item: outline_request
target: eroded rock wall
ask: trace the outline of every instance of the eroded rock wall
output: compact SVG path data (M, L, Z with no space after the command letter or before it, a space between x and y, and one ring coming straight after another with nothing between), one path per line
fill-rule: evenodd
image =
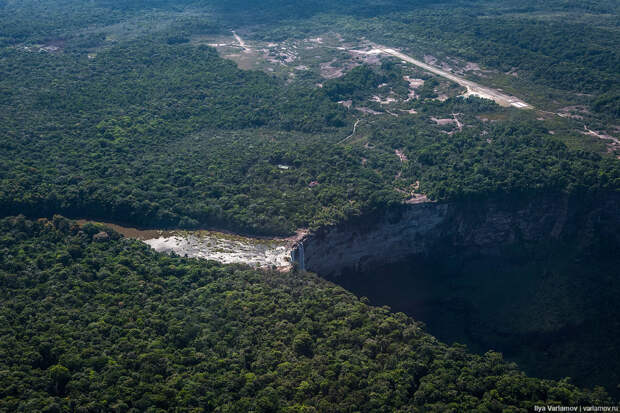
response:
M329 277L338 276L344 269L365 270L375 265L397 262L409 256L421 254L435 254L457 249L462 252L498 254L502 248L519 242L534 243L560 239L571 239L585 247L598 241L620 246L620 196L617 192L589 197L571 197L561 194L520 197L512 196L479 201L444 203L426 203L400 206L333 227L323 229L307 237L304 241L305 269Z

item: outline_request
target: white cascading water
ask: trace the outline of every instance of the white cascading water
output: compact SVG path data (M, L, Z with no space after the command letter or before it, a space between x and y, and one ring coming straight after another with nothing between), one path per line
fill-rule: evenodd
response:
M304 271L305 269L305 264L304 249L303 242L300 242L297 247L297 249L292 251L291 254L292 261L298 264L298 269Z

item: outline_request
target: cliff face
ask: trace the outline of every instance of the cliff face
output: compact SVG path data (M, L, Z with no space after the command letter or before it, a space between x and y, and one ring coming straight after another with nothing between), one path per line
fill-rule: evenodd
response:
M618 397L620 380L620 337L616 333L620 327L620 269L620 194L613 193L581 198L560 195L502 198L471 202L404 205L334 227L324 229L304 238L305 269L335 281L356 294L368 297L373 304L388 305L395 311L402 311L427 325L429 332L443 341L464 343L473 351L483 353L489 349L497 349L531 375L552 378L571 377L582 386L603 385Z
M536 243L548 240L572 240L585 246L602 239L620 246L620 194L608 194L584 199L571 198L565 195L549 195L519 198L498 198L484 201L447 203L426 203L400 206L335 227L327 228L309 236L304 240L305 269L329 277L335 277L345 270L367 270L375 266L397 262L409 256L449 253L457 250L461 253L499 254L502 248L519 243ZM292 256L298 260L298 253Z
M382 216L373 216L317 232L304 240L305 264L306 269L324 276L335 276L345 269L361 270L382 263L394 262L408 255L422 253L430 249L439 239L442 231L441 227L448 219L450 211L449 205L444 204L426 203L386 211Z

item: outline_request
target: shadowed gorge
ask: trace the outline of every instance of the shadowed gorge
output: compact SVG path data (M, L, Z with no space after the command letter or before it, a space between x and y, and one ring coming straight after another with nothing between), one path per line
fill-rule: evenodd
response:
M376 305L387 305L426 323L430 332L444 341L466 344L472 351L483 352L490 348L503 352L507 359L517 362L528 374L552 378L570 376L580 385L604 384L610 391L617 393L620 362L616 350L620 344L617 337L620 284L617 273L620 263L620 196L613 193L587 198L573 198L560 194L449 204L428 203L396 208L386 213L357 220L319 233L305 240L305 264L307 269L323 275Z

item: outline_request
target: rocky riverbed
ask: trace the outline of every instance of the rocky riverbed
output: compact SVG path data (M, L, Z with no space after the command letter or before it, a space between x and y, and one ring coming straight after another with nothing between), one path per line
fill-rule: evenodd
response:
M159 252L173 252L179 255L212 260L227 264L232 263L242 263L257 267L266 268L273 267L280 268L284 270L289 269L291 264L290 257L291 248L286 240L268 239L255 239L208 231L179 231L172 234L162 236L143 241Z
M226 264L237 263L246 264L256 268L276 268L286 272L292 268L291 253L297 242L305 233L301 232L295 236L287 238L255 238L215 231L201 230L190 231L186 230L144 230L106 223L104 224L128 238L138 239L146 243L158 252L173 253L183 256L217 261ZM79 220L79 224L85 224L86 220Z

